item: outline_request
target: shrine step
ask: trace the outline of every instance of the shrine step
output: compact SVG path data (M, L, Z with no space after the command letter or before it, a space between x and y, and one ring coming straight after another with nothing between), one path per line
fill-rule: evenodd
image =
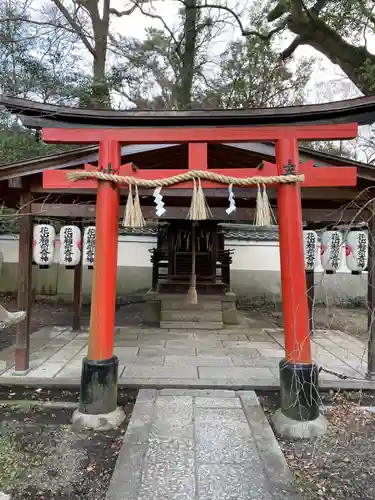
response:
M188 309L188 310L184 308L179 310L166 310L162 308L161 313L161 321L192 322L222 322L222 310L206 310Z
M178 299L174 298L168 299L162 299L162 303L161 308L165 311L185 311L189 310L196 311L222 311L222 300L209 300L205 298L198 297L198 304L190 304L186 302L186 296L182 296L182 297Z
M223 329L223 321L212 322L198 321L197 322L191 321L160 321L160 328L166 329L181 330L179 329L188 330L219 330Z

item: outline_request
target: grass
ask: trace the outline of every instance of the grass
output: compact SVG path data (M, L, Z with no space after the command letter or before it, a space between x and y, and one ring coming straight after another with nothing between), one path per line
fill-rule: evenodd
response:
M15 433L10 431L0 437L0 485L2 489L6 489L17 484L22 474L22 472L25 468L25 455L19 450Z

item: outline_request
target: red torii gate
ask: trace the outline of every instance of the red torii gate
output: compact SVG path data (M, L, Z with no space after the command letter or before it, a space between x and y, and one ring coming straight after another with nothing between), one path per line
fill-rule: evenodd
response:
M85 166L87 170L97 169L104 172L153 180L186 172L186 170L143 170L133 171L130 164L121 166L121 144L188 143L189 169L198 170L207 170L207 143L235 143L255 141L276 141L276 164L266 162L261 172L263 177L293 173L305 174L304 187L333 186L356 186L356 167L314 167L311 161L299 166L298 140L319 140L352 139L357 136L357 124L329 125L262 127L232 127L120 128L105 129L95 128L45 128L42 133L43 141L50 143L60 143L99 144L99 167ZM117 374L118 360L113 354L114 340L119 209L120 203L120 187L110 182L93 179L69 181L67 176L69 169L43 172L43 187L47 189L97 189L96 220L96 253L93 283L88 355L83 362L80 405L77 419L85 415L110 414L117 411ZM282 413L296 420L315 420L319 414L317 393L318 371L311 358L308 310L304 262L301 190L299 183L277 185L278 193L278 214L285 348L285 359L280 362ZM236 177L250 177L260 173L253 168L229 169L215 169L215 173ZM203 187L222 187L222 185L208 181L202 181ZM191 182L173 185L169 188L186 188Z

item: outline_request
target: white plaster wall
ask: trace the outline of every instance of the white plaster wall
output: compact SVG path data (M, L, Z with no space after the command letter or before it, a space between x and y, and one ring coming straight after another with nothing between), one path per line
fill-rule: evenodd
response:
M278 242L252 242L231 239L226 241L226 249L234 249L231 279L233 290L237 294L274 301L280 301L280 263ZM152 236L127 236L119 236L117 291L119 296L148 288L151 284L151 267L149 250L156 246L156 238ZM318 249L318 264L316 268L316 295L319 300L330 301L365 298L367 291L367 273L357 276L351 275L346 266L345 249L343 246L341 264L338 274L332 275L323 275L320 263L320 249ZM56 263L47 270L40 270L35 266L33 270L33 286L35 294L57 295L70 298L73 290L73 271L67 270L58 264L58 251L54 257ZM18 260L18 237L5 235L0 235L0 258L2 253L3 264L0 268L0 292L16 292L17 288ZM92 271L85 269L83 280L83 292L86 297L90 295L91 287Z
M228 240L224 246L228 249L234 249L232 270L260 271L280 271L279 242L251 242L240 240ZM337 272L351 274L346 265L345 247L343 244L341 251L341 258L340 267ZM317 250L317 264L315 270L318 273L322 273L323 269L320 262L320 244Z

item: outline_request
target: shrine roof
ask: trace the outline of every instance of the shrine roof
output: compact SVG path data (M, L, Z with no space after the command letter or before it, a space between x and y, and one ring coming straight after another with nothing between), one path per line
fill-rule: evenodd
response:
M80 168L85 163L95 163L98 158L98 145L70 148L64 151L15 162L8 164L0 165L0 179L10 179L39 173L45 170L67 168ZM127 145L122 147L122 158L123 162L131 161L140 166L146 165L148 168L166 166L167 162L174 165L177 161L180 165L184 145L166 144L146 144L142 145ZM275 154L275 147L273 143L254 142L237 144L232 143L212 145L213 151L224 160L230 160L230 164L236 167L242 166L237 162L246 162L252 159L257 163L262 159L273 161ZM345 166L349 165L358 167L358 177L373 181L375 177L375 166L336 155L314 150L313 148L299 146L300 162L312 160L316 166Z
M103 128L120 127L169 127L192 126L240 126L285 125L339 123L345 123L356 122L361 125L375 122L375 95L351 99L321 104L266 108L238 109L214 109L166 111L146 110L120 110L77 108L48 104L7 96L0 96L0 105L19 117L25 126L32 128L51 127L99 127Z

